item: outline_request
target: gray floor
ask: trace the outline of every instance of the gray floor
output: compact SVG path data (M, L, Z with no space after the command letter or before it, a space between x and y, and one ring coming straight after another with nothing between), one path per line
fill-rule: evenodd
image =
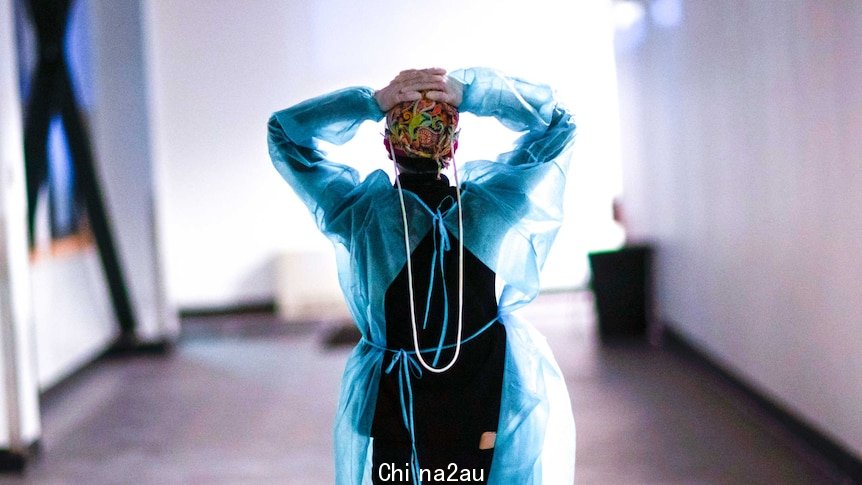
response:
M3 475L0 484L332 484L331 423L335 408L340 376L349 347L327 348L322 341L330 328L325 325L286 326L266 317L237 319L213 318L188 322L181 343L169 356L148 356L100 361L53 394L43 407L43 455L22 476ZM578 429L577 484L737 483L742 484L840 483L839 477L823 462L761 413L748 401L705 370L668 351L643 345L600 345L595 336L589 294L544 295L525 311L547 336L567 377Z

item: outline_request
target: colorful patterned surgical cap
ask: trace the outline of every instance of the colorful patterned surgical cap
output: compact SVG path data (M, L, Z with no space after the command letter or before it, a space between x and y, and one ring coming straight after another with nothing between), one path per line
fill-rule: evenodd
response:
M457 139L459 114L457 108L448 104L423 98L419 100L400 103L391 109L386 116L387 129L386 136L394 148L405 152L408 156L432 159L440 163L452 157L452 146Z

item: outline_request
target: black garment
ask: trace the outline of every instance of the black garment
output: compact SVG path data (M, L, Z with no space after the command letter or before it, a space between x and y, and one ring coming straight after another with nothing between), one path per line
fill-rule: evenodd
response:
M493 449L479 450L474 446L467 448L460 447L429 449L419 446L418 451L423 485L453 483L452 478L457 483L464 483L474 485L487 484L494 451ZM372 461L372 484L383 485L393 483L413 483L410 465L411 457L410 443L388 442L375 438ZM463 477L470 477L462 481Z
M415 436L421 468L433 463L446 465L459 456L458 465L463 469L480 462L490 465L491 450L479 451L479 441L483 432L496 431L499 417L506 342L504 326L496 322L479 336L462 345L457 364L441 375L424 370L421 376L412 378ZM375 468L383 457L410 457L410 438L402 417L401 399L396 371L385 373L394 355L388 352L383 361L379 392L373 424ZM439 236L435 227L426 235L411 255L415 306L420 348L437 348L442 328L444 292L439 261L436 267L427 328L422 330L435 241ZM464 253L464 295L462 340L474 334L496 316L495 273L465 248ZM414 350L406 263L385 294L387 348ZM430 208L444 212L454 204L456 193L444 176L401 174L402 189L415 193ZM451 249L443 254L449 312L445 343L456 343L458 319L458 235L448 231ZM437 367L445 366L455 353L454 348L442 351ZM433 353L424 353L425 361L432 365Z

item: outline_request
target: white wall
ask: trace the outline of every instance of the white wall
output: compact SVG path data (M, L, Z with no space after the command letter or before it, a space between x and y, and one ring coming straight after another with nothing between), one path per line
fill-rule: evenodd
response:
M681 24L658 25L654 16L619 38L626 42L618 57L624 142L625 197L634 238L654 241L658 244L657 288L660 317L742 378L858 455L862 455L862 422L859 418L862 383L862 195L862 3L854 0L812 1L742 0L723 2L652 2L682 8ZM646 29L639 45L637 28Z
M276 256L285 251L328 248L329 244L317 234L306 211L271 166L267 152L265 123L272 112L318 94L349 85L384 86L400 69L440 65L450 69L473 65L487 65L554 85L577 114L581 129L568 202L570 218L558 241L559 251L550 258L546 283L553 286L579 285L585 274L584 250L616 244L610 222L610 198L620 190L612 42L606 3L539 0L524 8L523 2L482 0L436 2L428 5L388 0L371 4L345 0L313 2L198 0L172 2L146 1L149 73L152 84L153 141L161 236L170 295L183 307L218 306L268 300L273 298ZM346 149L333 152L334 158L357 165L363 172L389 167L379 139L380 126L367 125ZM507 137L503 129L478 123L465 127L459 152L461 160L493 156L509 147L498 140L478 137L471 143L470 132ZM414 14L420 7L434 12L423 12L418 23Z
M35 332L39 385L42 390L49 388L102 353L119 334L96 246L91 246L81 250L35 261L30 264L30 276L33 306L33 327Z
M37 381L29 286L29 272L27 267L26 186L23 168L23 133L15 58L14 29L11 0L0 0L0 450L22 453L39 437L40 429Z

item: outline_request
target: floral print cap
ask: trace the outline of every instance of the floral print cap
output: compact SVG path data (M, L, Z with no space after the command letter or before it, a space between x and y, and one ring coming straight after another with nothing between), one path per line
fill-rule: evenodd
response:
M391 109L386 116L387 129L386 136L394 148L402 150L409 156L431 159L442 162L452 157L452 146L457 139L459 114L457 108L446 103L433 101L423 97L422 99L400 103Z

